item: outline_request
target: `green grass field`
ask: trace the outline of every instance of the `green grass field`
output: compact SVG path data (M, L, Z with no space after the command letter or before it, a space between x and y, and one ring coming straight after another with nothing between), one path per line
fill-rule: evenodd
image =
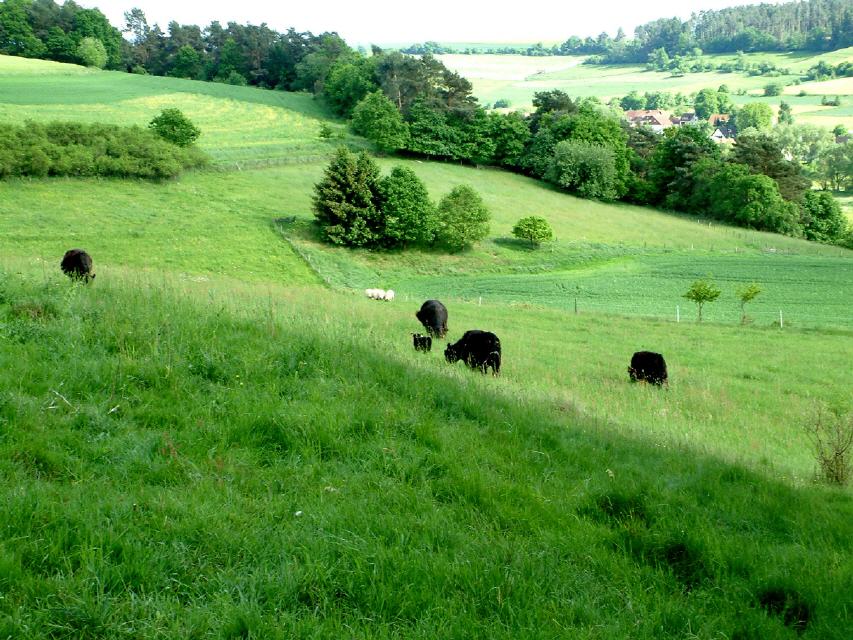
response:
M725 83L733 93L742 89L752 95L737 98L747 101L763 93L763 87L771 82L789 85L820 59L832 64L853 60L852 48L826 53L791 53L787 54L755 53L745 56L752 62L767 61L791 69L791 74L778 77L750 76L740 73L691 73L678 77L667 73L648 71L641 65L582 65L583 57L562 57L534 58L522 56L470 55L451 54L438 57L450 68L472 81L475 95L483 102L492 103L500 99L509 100L511 109L529 110L536 91L559 89L578 97L595 96L605 100L626 95L632 91L644 92L661 91L689 94L708 87L715 88ZM773 98L772 102L777 108L781 99L795 107L794 112L800 121L832 127L840 123L853 129L853 120L842 104L840 108L797 109L800 104L819 104L821 95L853 97L853 77L823 82L815 82L786 87L784 98ZM736 56L725 54L706 56L717 64L734 60ZM802 89L812 97L803 100L796 97Z
M819 404L843 410L849 398L850 335L773 331L575 316L506 306L451 305L451 337L486 318L505 343L503 376L497 380L447 366L439 353L416 355L407 344L414 306L291 288L260 291L233 282L151 281L137 273L103 273L90 287L72 287L59 276L24 268L4 275L0 303L0 354L15 365L0 371L0 492L4 503L0 616L3 637L51 638L288 637L477 637L682 638L685 634L793 638L843 638L850 621L844 602L851 583L849 494L809 485L813 462L799 424L812 418ZM663 349L670 360L672 382L667 392L629 384L623 366L636 346ZM760 608L762 595L780 587L808 618L799 635L785 616Z
M850 413L853 255L849 251L635 207L578 200L517 174L408 160L436 199L459 183L473 184L494 213L487 241L463 254L346 251L317 244L310 224L311 189L332 146L316 137L324 113L307 96L82 70L76 67L0 58L0 114L8 121L57 117L145 124L150 117L138 101L181 107L204 129L203 144L216 166L167 182L77 179L7 180L0 186L0 638L646 638L846 638L851 622L853 504L849 489L814 484L815 461L803 427L822 415ZM450 340L475 327L495 331L503 343L501 377L484 377L443 361L441 340L428 355L411 350L415 311L425 296L444 298L450 309ZM638 348L664 352L671 372L668 390L629 384L625 368ZM726 291L700 326L680 294L684 282L710 272ZM537 252L509 238L515 220L531 213L547 216L559 239ZM60 256L73 245L93 253L97 279L77 286L57 273ZM741 327L732 287L755 279L766 289L747 311L755 322ZM249 148L228 127L234 113L260 114L270 117L242 122ZM368 301L361 288L394 286L395 302ZM771 325L779 307L785 311L785 328Z

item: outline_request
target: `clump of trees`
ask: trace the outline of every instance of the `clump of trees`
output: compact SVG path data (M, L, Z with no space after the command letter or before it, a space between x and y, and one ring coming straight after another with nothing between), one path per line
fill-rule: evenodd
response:
M829 242L843 242L847 226L824 223L836 213L806 194L812 181L826 175L825 186L845 186L853 173L848 170L848 145L825 144L819 153L795 135L784 141L776 137L793 125L771 128L773 110L764 103L752 103L736 110L726 88L700 90L693 102L702 119L715 113L731 113L728 125L742 132L731 153L725 153L709 137L708 123L669 128L661 135L627 125L618 112L594 99L575 100L559 90L536 93L531 114L485 112L471 97L469 84L429 57L400 59L398 54L375 53L372 59L374 87L352 106L353 127L383 151L400 151L437 159L502 166L547 181L581 197L610 201L622 200L700 214L738 225ZM337 72L344 78L365 71L360 61L342 62ZM784 157L793 148L807 149L809 167ZM665 97L646 95L637 99L667 103ZM347 102L339 94L332 102L343 105Z
M0 177L26 176L35 177L60 176L94 176L157 179L173 178L183 171L207 164L206 156L194 147L181 147L167 142L150 131L137 126L125 127L112 125L59 122L42 123L28 122L23 126L0 124Z
M345 148L339 148L326 169L323 178L315 185L313 201L315 216L325 241L342 246L371 248L442 247L453 252L465 249L488 235L490 214L478 193L468 185L460 185L444 196L437 206L432 203L425 185L412 170L401 166L394 167L389 175L382 177L378 165L366 152L355 154Z

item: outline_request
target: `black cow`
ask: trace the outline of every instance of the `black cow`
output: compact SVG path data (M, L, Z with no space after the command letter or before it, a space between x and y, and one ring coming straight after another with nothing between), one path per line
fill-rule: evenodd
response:
M416 314L416 317L424 327L429 335L434 337L443 338L447 332L447 321L448 315L446 307L440 301L434 300L427 300L422 305L420 309Z
M62 271L72 279L88 281L95 278L95 274L92 271L93 262L91 257L86 251L79 249L71 249L66 252L60 264Z
M667 384L668 377L666 364L664 358L660 353L645 351L640 351L633 354L628 372L632 382L641 381L645 381L651 384L658 385Z
M462 359L471 369L479 369L484 375L490 367L494 376L499 375L501 363L501 346L500 341L494 333L480 330L468 330L460 340L453 344L448 345L445 350L445 358L450 364Z
M427 352L431 351L432 341L431 337L420 334L412 333L414 349L417 351Z

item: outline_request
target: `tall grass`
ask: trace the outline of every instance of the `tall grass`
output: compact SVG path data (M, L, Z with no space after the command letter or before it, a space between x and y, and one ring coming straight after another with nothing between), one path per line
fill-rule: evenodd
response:
M522 319L515 332L502 325L508 367L500 380L448 366L437 353L417 354L408 347L409 309L330 294L256 296L250 291L196 299L169 283L153 285L140 276L86 287L24 271L24 276L3 274L0 304L0 463L0 540L0 636L34 638L237 637L680 638L692 636L843 638L850 622L845 600L853 577L849 562L852 507L849 494L782 479L779 469L728 462L673 433L652 435L682 388L716 397L713 380L727 366L746 366L751 354L721 353L704 365L711 373L696 379L677 366L671 392L632 386L617 365L597 383L600 403L612 395L635 398L650 432L624 429L557 391L574 392L568 380L555 381L563 361L549 363L530 348L560 316L495 313L494 324ZM685 340L719 342L723 330L697 326ZM453 334L474 320L472 310L450 309ZM596 331L590 322L569 327L579 336ZM576 364L595 358L577 352L565 356ZM655 333L654 324L634 322L633 328ZM543 388L542 366L553 372Z

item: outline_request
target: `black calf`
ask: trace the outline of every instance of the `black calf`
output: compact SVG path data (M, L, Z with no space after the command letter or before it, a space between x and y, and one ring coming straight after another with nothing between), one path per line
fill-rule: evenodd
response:
M413 341L414 350L418 351L427 352L431 351L432 342L432 338L429 336L425 336L421 334L416 334L412 333Z

